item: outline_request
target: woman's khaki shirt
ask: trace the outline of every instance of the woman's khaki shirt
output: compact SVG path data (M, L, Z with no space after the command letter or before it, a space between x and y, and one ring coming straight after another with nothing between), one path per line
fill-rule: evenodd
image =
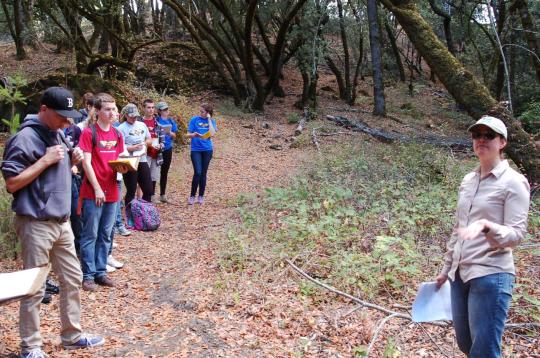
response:
M480 179L480 168L466 175L460 185L458 200L455 226L451 237L447 245L447 251L444 257L444 265L442 273L448 274L450 279L455 280L455 273L459 268L459 273L463 282L491 274L504 272L515 274L512 252L512 248L520 242L526 234L530 195L530 186L525 177L510 167L507 160L503 160L485 177ZM480 234L477 238L465 241L459 238L456 230L467 226L480 219L486 219L493 223L489 232Z

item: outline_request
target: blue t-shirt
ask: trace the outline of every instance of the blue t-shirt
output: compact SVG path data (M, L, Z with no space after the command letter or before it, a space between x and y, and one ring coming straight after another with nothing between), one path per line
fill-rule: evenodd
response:
M188 133L194 133L196 132L203 135L209 131L209 124L208 119L198 116L194 116L190 121L188 127ZM191 138L191 151L213 151L213 144L211 138L205 139L197 137ZM212 118L212 123L217 132L216 121Z
M156 120L157 120L158 125L162 126L166 126L171 125L171 132L176 133L178 132L177 126L174 120L170 118L165 119L158 116ZM164 145L163 150L168 150L172 149L173 145L173 141L171 136L165 133L163 136L164 136Z

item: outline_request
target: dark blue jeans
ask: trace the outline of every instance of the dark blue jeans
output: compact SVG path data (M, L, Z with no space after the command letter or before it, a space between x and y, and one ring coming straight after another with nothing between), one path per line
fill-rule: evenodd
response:
M213 151L191 151L191 158L194 170L194 173L192 181L191 192L190 196L194 197L197 193L197 188L199 192L199 196L204 196L207 178L207 173L209 165L213 155Z
M94 280L95 278L105 276L107 260L111 243L111 232L115 221L116 215L117 202L105 203L101 206L96 206L95 201L88 199L83 199L82 214L81 216L83 224L80 242L80 258L83 275L83 280Z
M82 223L81 216L77 215L77 211L79 196L80 187L82 182L81 176L72 174L71 199L71 209L70 222L74 236L74 240L75 248L78 255L80 251L80 237L82 229Z
M507 273L497 273L473 279L464 284L457 271L455 279L451 284L451 291L453 322L459 349L470 358L502 358L501 347L502 336L512 295L514 280L514 275Z

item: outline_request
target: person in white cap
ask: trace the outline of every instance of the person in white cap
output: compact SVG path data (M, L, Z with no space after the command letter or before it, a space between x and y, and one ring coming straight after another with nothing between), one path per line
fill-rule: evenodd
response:
M444 267L436 279L438 288L450 278L453 322L459 348L469 357L501 357L501 342L512 294L515 277L512 249L522 240L527 231L527 220L529 205L529 184L525 177L510 167L508 161L504 159L502 153L507 144L507 129L500 119L490 116L484 116L468 129L472 136L474 152L479 160L479 166L472 172L465 176L460 186L457 206L456 221L444 258Z

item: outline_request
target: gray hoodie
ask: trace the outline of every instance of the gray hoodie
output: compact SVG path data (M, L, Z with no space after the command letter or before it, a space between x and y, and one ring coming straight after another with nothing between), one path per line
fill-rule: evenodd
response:
M71 205L71 184L70 159L67 154L63 160L45 169L36 179L26 186L13 194L14 198L11 209L18 215L24 215L39 219L65 219L69 217ZM51 130L34 115L29 115L25 119L18 132L7 141L1 166L2 173L5 179L16 176L33 164L45 154L47 147L61 144L67 149L61 137L60 130L55 131Z

